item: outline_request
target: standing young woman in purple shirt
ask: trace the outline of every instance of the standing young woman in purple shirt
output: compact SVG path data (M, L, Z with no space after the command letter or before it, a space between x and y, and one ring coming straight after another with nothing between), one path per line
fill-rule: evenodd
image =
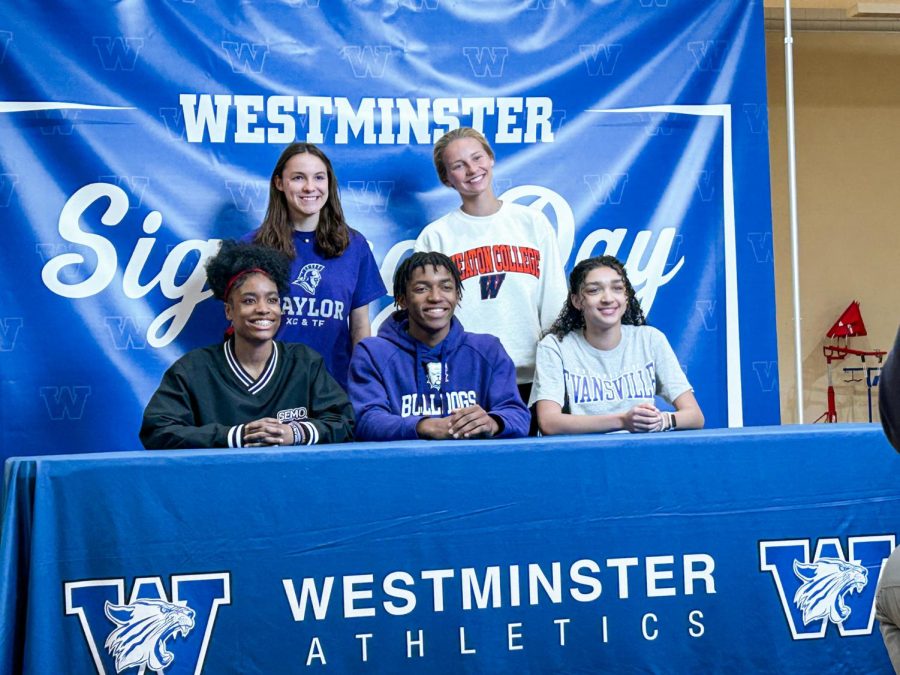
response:
M329 159L317 146L306 143L293 143L282 152L271 174L268 207L261 227L246 239L283 252L292 259L290 294L283 299L283 318L278 340L307 344L322 355L329 372L345 389L352 346L371 333L368 304L387 293L377 265L365 237L348 226L341 206L336 176Z

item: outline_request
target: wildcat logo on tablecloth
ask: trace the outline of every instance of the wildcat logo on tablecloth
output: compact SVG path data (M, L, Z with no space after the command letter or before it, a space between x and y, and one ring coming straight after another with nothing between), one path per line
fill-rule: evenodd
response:
M830 623L836 625L842 637L871 634L874 626L874 602L876 586L884 564L895 546L895 535L850 536L847 541L847 556L839 538L823 538L818 540L812 560L810 554L811 540L800 539L759 541L760 571L771 573L781 602L781 607L794 640L823 638Z
M134 667L142 674L147 669L168 675L201 672L208 649L219 607L231 604L230 572L172 575L169 594L161 577L143 577L134 579L128 602L125 598L125 578L78 580L65 583L65 613L79 618L91 657L99 675L119 673Z

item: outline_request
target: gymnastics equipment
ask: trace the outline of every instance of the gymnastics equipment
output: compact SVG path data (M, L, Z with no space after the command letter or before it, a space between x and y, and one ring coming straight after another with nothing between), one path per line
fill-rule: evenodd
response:
M832 375L832 362L845 360L848 356L859 356L864 367L844 368L845 372L851 373L865 369L869 411L869 421L872 422L872 388L878 384L882 361L887 352L878 349L868 350L853 349L848 345L851 337L866 336L867 332L861 313L858 301L852 301L826 334L826 339L835 340L832 344L825 344L823 348L827 369L827 409L815 422L837 423L837 415ZM878 366L865 366L867 356L877 358ZM852 378L850 381L861 381Z

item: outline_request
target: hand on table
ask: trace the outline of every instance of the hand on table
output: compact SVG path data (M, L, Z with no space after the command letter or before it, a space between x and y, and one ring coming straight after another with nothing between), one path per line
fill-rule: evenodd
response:
M285 424L274 418L263 418L245 424L243 435L244 445L248 447L275 446L288 446L293 444L293 432L289 425Z

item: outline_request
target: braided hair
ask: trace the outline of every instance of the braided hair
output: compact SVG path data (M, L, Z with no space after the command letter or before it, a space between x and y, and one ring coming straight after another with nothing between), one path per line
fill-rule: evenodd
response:
M415 270L429 266L436 268L443 267L451 274L456 287L458 299L462 300L462 280L456 264L447 255L437 252L415 252L400 263L395 272L393 282L393 294L395 306L399 306L400 300L405 297L408 285L411 280Z
M217 299L227 302L232 291L241 287L250 273L261 272L270 278L276 285L280 295L286 295L289 291L290 260L286 255L274 249L258 245L242 243L232 240L223 240L217 254L207 261L206 268L208 285Z
M622 324L639 326L646 324L645 316L623 265L616 257L608 255L604 255L585 259L578 263L572 271L569 277L569 283L570 293L562 310L557 318L545 334L552 334L561 340L570 332L583 329L585 325L584 315L581 310L577 309L572 302L571 296L580 293L588 274L595 269L605 267L612 269L620 275L625 285L627 301L627 306L622 318Z

